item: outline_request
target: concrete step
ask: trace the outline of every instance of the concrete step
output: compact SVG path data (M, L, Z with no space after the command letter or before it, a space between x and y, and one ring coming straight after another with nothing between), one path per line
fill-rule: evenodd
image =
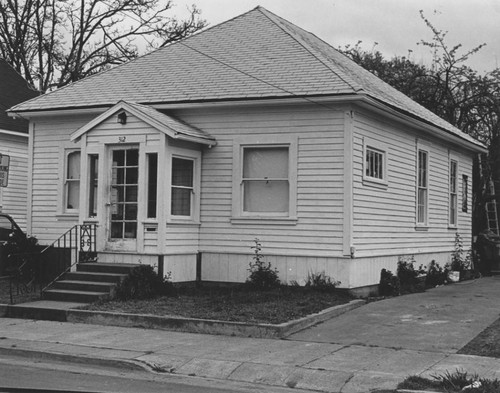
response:
M102 292L106 292L110 293L111 291L116 285L114 282L97 282L87 281L71 280L67 280L63 279L55 282L50 289L60 289L81 291Z
M96 262L94 263L79 263L77 266L77 271L82 272L99 272L106 273L123 274L127 275L133 268L141 265L137 264L132 264L110 263L102 263Z
M64 290L66 289L49 289L44 292L42 296L43 300L52 300L68 302L91 303L99 300L108 298L110 295L109 290L108 292L92 291Z
M70 302L64 302L45 300L38 301L14 305L8 305L7 315L11 318L30 319L55 321L66 322L66 310L73 308L77 308L85 305L88 303Z
M108 282L117 283L121 281L122 279L126 277L126 274L114 273L93 272L81 271L74 272L69 272L64 275L61 279L68 280L82 281L99 282Z

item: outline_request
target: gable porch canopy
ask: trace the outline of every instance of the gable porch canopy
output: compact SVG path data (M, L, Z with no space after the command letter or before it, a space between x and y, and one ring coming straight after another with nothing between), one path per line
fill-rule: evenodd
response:
M122 112L130 114L136 117L157 130L165 134L169 137L173 139L188 141L210 146L216 145L216 140L206 132L183 122L171 116L165 114L149 106L122 101L120 101L109 109L85 125L81 127L71 134L70 139L73 142L105 120Z

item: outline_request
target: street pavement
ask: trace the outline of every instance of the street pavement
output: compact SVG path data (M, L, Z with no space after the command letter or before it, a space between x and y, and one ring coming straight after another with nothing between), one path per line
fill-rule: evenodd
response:
M184 376L194 376L227 382L232 381L258 384L260 391L266 391L266 386L332 392L353 393L395 388L408 375L430 376L459 369L486 378L500 378L500 359L456 354L460 349L500 316L500 277L488 277L433 289L426 292L387 299L371 303L283 339L260 339L173 332L133 328L0 318L0 354L11 354L131 369L145 369L153 372Z

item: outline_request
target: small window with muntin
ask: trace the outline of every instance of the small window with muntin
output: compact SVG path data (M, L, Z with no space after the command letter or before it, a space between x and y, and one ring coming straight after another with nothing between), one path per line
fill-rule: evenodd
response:
M386 186L388 185L387 162L387 156L386 147L380 142L364 138L363 161L363 182L369 185L379 185Z

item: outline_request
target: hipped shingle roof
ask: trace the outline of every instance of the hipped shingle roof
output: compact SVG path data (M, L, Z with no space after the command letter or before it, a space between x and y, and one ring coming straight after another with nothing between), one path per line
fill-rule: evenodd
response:
M117 67L82 80L14 107L12 111L22 112L93 107L109 107L121 100L143 104L159 104L301 97L356 95L366 96L400 112L442 129L447 132L480 146L480 143L381 80L314 35L273 14L262 7L258 7L253 10L228 21Z

